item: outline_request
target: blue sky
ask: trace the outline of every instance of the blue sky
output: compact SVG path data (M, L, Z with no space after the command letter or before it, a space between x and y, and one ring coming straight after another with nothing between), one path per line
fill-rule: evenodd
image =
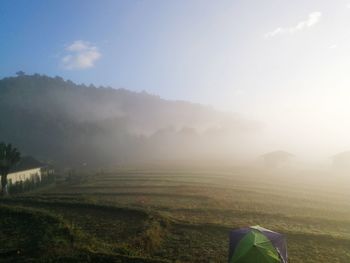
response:
M1 76L11 75L19 69L30 73L37 72L52 75L60 75L78 82L93 83L137 90L145 90L168 98L192 100L215 105L220 98L217 94L212 102L213 94L223 93L223 97L233 97L247 90L255 88L250 75L258 73L264 66L260 59L267 61L264 52L271 52L268 46L272 44L274 49L279 48L264 38L264 34L284 25L292 25L307 18L310 13L318 11L321 7L328 6L314 0L305 5L302 0L295 4L281 0L253 1L249 0L233 1L178 0L174 1L133 0L128 1L106 0L102 1L52 0L48 1L2 0L0 10L0 34ZM78 41L98 50L98 57L87 67L71 67L63 65L62 59L70 54L66 48ZM266 71L261 81L270 81L267 76L272 72ZM284 45L283 40L279 39L274 42ZM226 101L224 108L230 108Z
M232 111L281 127L306 127L344 136L350 132L350 123L347 119L350 113L348 99L350 95L350 0L292 0L222 0L218 1L204 0L109 0L98 1L86 0L2 0L0 7L0 77L12 75L20 69L26 72L61 76L79 83L106 85L140 91L144 90L167 99L181 99L212 105L220 109ZM295 134L308 132L300 128ZM283 134L282 130L275 133Z

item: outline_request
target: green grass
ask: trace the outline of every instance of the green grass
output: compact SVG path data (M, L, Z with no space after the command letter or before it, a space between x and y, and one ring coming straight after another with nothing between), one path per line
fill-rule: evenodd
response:
M0 244L4 243L0 255L0 259L28 258L37 259L38 255L75 262L99 262L150 262L159 260L174 262L226 262L228 250L228 234L230 229L257 224L285 234L287 238L290 258L291 262L323 263L336 262L350 262L350 195L344 182L339 184L339 179L328 177L324 174L307 172L274 174L250 169L235 169L228 170L148 170L121 170L114 173L91 176L79 183L69 184L62 184L1 200L0 237ZM24 255L15 253L18 249L25 251ZM30 235L34 230L36 235Z

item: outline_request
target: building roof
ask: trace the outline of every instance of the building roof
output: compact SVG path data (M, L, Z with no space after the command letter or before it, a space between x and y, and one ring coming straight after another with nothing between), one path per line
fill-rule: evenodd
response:
M10 173L22 171L38 168L44 167L45 165L34 158L30 156L24 156L26 157L22 157L18 164L11 169L10 172Z
M285 151L279 150L280 151L275 151L267 153L261 156L265 158L267 157L271 158L278 157L288 158L289 157L294 157L294 155Z
M342 159L347 158L345 159L350 159L350 151L345 151L343 152L342 152L332 156L331 158L334 160L335 159Z

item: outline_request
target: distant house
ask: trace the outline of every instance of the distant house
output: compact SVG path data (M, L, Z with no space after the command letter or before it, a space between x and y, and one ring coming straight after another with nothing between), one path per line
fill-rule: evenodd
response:
M333 156L332 157L333 164L333 168L338 169L336 170L350 171L350 151L346 151L337 154Z
M23 182L27 180L33 180L37 182L41 181L44 176L47 176L54 173L53 169L42 163L33 158L33 157L28 156L26 157L21 158L20 162L14 167L13 167L7 177L9 184L15 184L22 181Z
M264 162L265 167L270 168L274 168L282 166L288 163L294 155L285 151L274 151L265 154L261 156Z

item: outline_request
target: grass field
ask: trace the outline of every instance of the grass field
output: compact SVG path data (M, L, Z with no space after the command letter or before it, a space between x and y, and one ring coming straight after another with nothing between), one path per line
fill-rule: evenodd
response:
M127 169L86 177L81 182L71 183L65 182L24 194L2 199L0 206L0 244L4 244L0 249L0 261L37 262L39 257L42 261L76 262L227 262L228 246L228 234L231 229L252 225L259 225L285 234L287 238L290 262L321 263L350 262L350 197L349 184L328 174L306 171L269 173L246 168L233 168L224 170L176 169Z

